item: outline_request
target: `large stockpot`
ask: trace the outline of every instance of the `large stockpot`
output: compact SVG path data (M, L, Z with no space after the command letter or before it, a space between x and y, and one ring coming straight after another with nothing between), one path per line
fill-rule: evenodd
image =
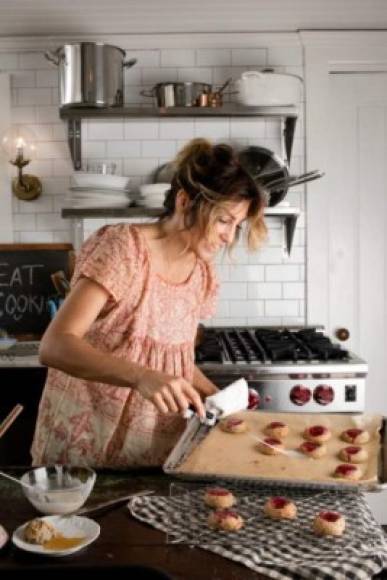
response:
M133 66L136 62L136 58L124 63L125 52L118 47L102 43L83 42L79 43L63 45L53 52L46 51L45 57L58 66L59 78L60 106L100 107L122 106L124 102L123 68Z
M156 106L161 108L174 107L190 107L197 106L199 97L203 94L210 94L212 91L212 85L207 83L197 82L168 82L156 84L151 90L142 90L140 95L154 98L156 102Z

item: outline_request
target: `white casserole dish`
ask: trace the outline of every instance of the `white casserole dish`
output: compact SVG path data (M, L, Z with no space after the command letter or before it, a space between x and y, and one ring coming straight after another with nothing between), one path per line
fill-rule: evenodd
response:
M274 72L244 71L240 79L235 82L235 87L237 91L237 102L245 106L288 106L297 105L301 99L301 87L302 79L296 75L275 73Z

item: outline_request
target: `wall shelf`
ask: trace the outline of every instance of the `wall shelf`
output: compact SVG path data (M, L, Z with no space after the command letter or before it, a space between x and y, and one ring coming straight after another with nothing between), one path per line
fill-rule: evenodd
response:
M108 108L66 107L60 108L60 117L68 122L68 141L74 168L80 170L82 163L81 141L82 129L81 123L82 119L107 119L118 118L147 119L186 118L231 118L235 117L244 118L251 117L274 118L279 119L282 125L284 153L289 166L298 112L297 106L259 107L245 107L234 103L230 103L218 108L210 107L184 107L162 108L140 107L112 107Z
M133 218L141 218L145 217L152 218L156 218L162 214L162 208L151 208L136 206L126 206L128 207L84 208L62 208L62 217L72 219L78 222L85 219ZM284 249L289 256L290 254L297 221L300 214L300 209L281 205L265 209L265 217L276 217L283 220L284 226Z

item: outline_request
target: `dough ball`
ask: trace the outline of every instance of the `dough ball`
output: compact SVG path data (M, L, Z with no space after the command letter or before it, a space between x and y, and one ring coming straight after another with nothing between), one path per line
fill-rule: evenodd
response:
M370 436L369 432L361 429L352 428L354 429L349 429L345 431L341 434L341 439L346 442L350 443L354 445L359 445L366 444L370 440Z
M327 427L320 425L314 425L316 426L307 427L304 432L303 435L306 440L316 443L323 443L327 441L331 438L331 431Z
M337 466L334 472L334 477L351 481L355 481L361 478L361 470L357 465L344 463L346 464L341 464Z
M263 509L265 514L273 519L293 519L297 517L297 509L296 504L289 499L279 496L275 496L269 498L266 502Z
M368 452L364 448L357 446L349 446L344 448L339 452L339 456L344 462L356 464L365 462L368 458Z
M266 455L276 455L280 453L284 446L280 440L275 438L267 437L258 443L258 450L262 453Z
M236 498L228 489L217 487L207 489L204 496L204 500L205 504L212 508L219 509L224 509L230 507L235 504Z
M346 524L345 519L342 515L337 512L331 511L321 511L315 518L313 522L313 530L317 535L334 536L340 536L344 533Z
M210 528L217 530L221 530L231 532L240 530L243 526L244 522L242 518L236 511L228 509L218 510L211 513L208 518L208 524Z
M270 437L272 437L278 439L282 439L286 437L288 435L289 431L289 427L285 424L281 422L276 421L268 424L265 428L265 433Z
M27 523L24 529L24 538L28 543L37 544L43 544L47 542L58 535L56 530L54 526L49 522L40 518L36 518Z
M220 426L222 430L228 433L236 434L243 433L247 430L247 425L245 421L241 419L234 417L229 418L225 419L220 422Z
M315 459L323 457L327 452L326 446L321 443L316 443L309 441L305 441L300 445L299 450L306 455Z

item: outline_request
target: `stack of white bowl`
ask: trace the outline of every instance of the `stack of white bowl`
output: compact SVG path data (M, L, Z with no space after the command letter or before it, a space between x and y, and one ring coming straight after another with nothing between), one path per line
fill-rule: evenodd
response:
M140 186L141 198L141 205L152 208L162 208L163 206L166 194L171 187L171 183L154 183L152 184L145 184Z
M71 184L67 198L67 205L71 207L123 207L129 205L131 201L129 186L130 177L108 174L81 172L74 173L71 177Z

